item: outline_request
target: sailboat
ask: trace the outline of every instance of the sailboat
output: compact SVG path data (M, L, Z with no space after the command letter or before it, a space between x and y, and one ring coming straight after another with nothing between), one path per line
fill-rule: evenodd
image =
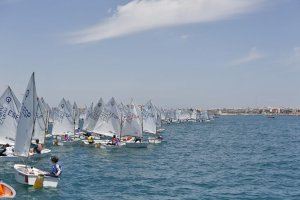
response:
M97 123L97 121L98 121L103 109L103 101L101 97L97 104L94 108L92 113L89 119L89 122L87 126L86 131L93 131ZM82 139L83 144L91 145L90 144L87 139L83 140ZM99 143L102 142L98 140L100 140L100 137L99 137L93 141L95 142L93 143Z
M156 117L157 115L156 120L156 132L159 133L160 133L165 131L166 130L162 128L162 110L161 110L155 106L154 106L156 110Z
M101 97L100 99L94 108L92 113L90 117L89 123L86 129L89 131L92 131L96 125L97 122L103 109L103 101Z
M74 142L71 138L71 136L74 136L75 129L73 115L72 110L72 106L63 98L58 106L58 108L54 114L54 120L52 134L55 138L55 140L59 140L61 141L57 144L60 145L70 145Z
M46 118L47 112L43 106L43 105L40 99L38 98L37 97L36 115L34 130L34 133L32 137L32 142L34 142L38 139L40 143L44 145L45 143L45 135L47 130L46 125ZM50 149L46 149L44 148L41 152L40 154L34 154L34 157L37 158L48 156L51 151Z
M122 123L121 137L126 136L131 136L135 137L142 138L142 134L143 130L142 126L136 107L133 102L132 100L131 102L126 113L125 114L125 118L123 124ZM145 148L148 146L148 142L145 142L141 140L140 142L132 141L134 140L126 141L126 147L133 148Z
M25 94L23 98L19 121L18 123L17 130L15 145L15 155L22 157L24 157L28 159L29 155L29 151L32 137L34 133L34 128L36 120L37 104L37 98L35 82L34 73L33 73L28 84ZM17 182L22 184L29 185L33 185L40 174L44 176L44 181L43 183L44 187L56 187L58 183L59 178L47 176L48 173L39 169L22 164L14 164L15 174L15 178Z
M157 129L157 112L150 99L143 107L142 112L142 124L143 130L146 134L147 133L155 135L155 137L149 137L148 139L149 143L160 143L162 142L162 138L160 136L156 136L158 134Z
M96 124L94 127L93 132L96 134L104 136L111 138L115 135L115 136L120 138L120 131L121 127L120 114L118 110L117 104L114 98L112 97L108 103L104 106L102 111ZM100 141L100 143L105 145L110 141L108 140L104 140Z
M17 126L19 115L21 105L20 103L14 94L10 87L8 87L0 98L0 144L5 144L14 145L14 143L16 135Z
M3 198L14 198L16 194L16 191L9 185L1 181L0 182L0 199Z
M13 146L15 142L17 126L21 104L20 103L14 94L10 87L8 87L0 98L0 144L4 145L9 143L10 147L6 147L5 156L0 156L0 160L3 162L4 161L18 161L19 157L15 156L13 153Z
M189 111L190 116L188 120L190 122L196 122L197 120L197 110L195 109L190 109L190 113Z
M73 117L75 129L78 129L79 127L79 110L77 105L76 102L74 102L73 107Z
M93 111L93 103L91 103L91 104L85 112L86 112L85 115L83 126L83 130L86 130L88 126L91 119L91 118Z

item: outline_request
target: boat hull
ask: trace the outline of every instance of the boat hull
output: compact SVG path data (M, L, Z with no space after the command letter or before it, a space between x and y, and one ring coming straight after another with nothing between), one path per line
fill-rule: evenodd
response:
M40 154L34 153L32 157L33 158L42 158L47 157L51 154L51 150L49 149L43 149Z
M58 184L59 180L60 179L56 177L46 176L47 172L34 168L24 165L20 164L16 164L14 165L15 173L15 178L17 182L22 184L29 185L33 185L40 174L44 175L43 187L51 187L56 188Z
M14 198L16 194L16 192L12 187L7 184L3 182L0 182L0 198Z
M162 139L156 138L148 138L149 143L152 144L158 144L162 143Z

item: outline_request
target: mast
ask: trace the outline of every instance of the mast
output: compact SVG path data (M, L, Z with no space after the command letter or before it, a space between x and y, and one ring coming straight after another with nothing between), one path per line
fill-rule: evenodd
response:
M119 138L121 142L121 138L123 127L123 118L122 113L120 119L121 119L120 124L120 135Z
M143 105L141 105L141 120L142 132L143 134Z
M32 139L32 138L34 134L35 129L36 117L36 113L35 109L34 98L33 99L33 116L32 114L33 118L33 127L31 136L30 141L31 143ZM36 92L35 84L35 80L33 78L33 97ZM29 154L26 159L26 169L28 165L28 162ZM38 98L37 96L37 100L38 102ZM29 145L29 149L30 151L30 147ZM34 77L34 72L33 75Z

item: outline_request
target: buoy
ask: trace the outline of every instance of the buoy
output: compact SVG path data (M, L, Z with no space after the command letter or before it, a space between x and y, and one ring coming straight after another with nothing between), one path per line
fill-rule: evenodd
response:
M33 184L34 189L39 189L43 188L44 175L43 174L39 174L35 181L34 186Z

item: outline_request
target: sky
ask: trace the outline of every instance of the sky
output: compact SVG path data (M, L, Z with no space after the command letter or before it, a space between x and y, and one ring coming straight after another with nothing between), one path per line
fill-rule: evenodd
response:
M75 101L81 106L96 102L101 96L106 102L113 96L120 102L128 103L133 98L136 103L144 103L150 99L157 105L164 107L231 108L246 107L300 107L300 1L296 0L129 0L100 1L96 0L62 0L58 1L48 0L0 0L0 90L1 94L9 84L20 100L31 74L35 72L38 96L43 96L52 107L58 105L62 97Z

